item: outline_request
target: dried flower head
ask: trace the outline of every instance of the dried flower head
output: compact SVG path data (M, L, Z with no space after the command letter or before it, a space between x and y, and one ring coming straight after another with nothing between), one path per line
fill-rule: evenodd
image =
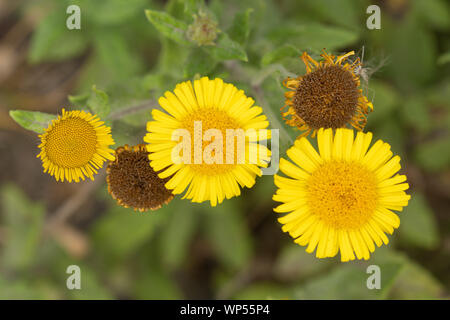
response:
M116 149L116 159L108 164L107 169L107 178L108 190L112 197L117 200L118 204L127 208L131 207L142 212L148 210L154 210L171 201L174 195L164 186L168 179L161 179L149 164L148 153L145 145L141 144L133 147L126 145Z
M348 57L354 54L353 51L336 58L332 55L328 55L325 51L321 56L326 60L318 62L311 58L305 51L302 55L302 59L306 66L307 73L295 79L289 78L285 79L283 83L290 91L285 93L286 105L290 108L282 114L285 120L289 125L294 126L305 132L301 135L308 135L312 130L313 136L319 128L341 128L349 124L361 131L366 122L366 116L373 106L363 94L360 88L360 78L357 72L361 66L359 58L352 63L345 62Z

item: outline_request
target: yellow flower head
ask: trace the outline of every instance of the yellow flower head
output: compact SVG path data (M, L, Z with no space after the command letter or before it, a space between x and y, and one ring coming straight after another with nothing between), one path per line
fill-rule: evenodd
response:
M209 80L206 76L199 80L195 80L193 84L189 81L178 84L173 92L167 92L159 100L159 104L167 113L155 109L151 112L154 120L147 123L147 134L143 140L148 143L150 164L162 179L171 177L165 186L176 194L182 193L187 188L184 198L190 199L194 202L201 202L209 200L212 206L232 197L240 195L240 186L253 187L256 175L261 176L261 167L265 167L270 159L270 151L258 141L269 138L257 130L267 128L269 124L260 107L253 106L254 100L246 96L243 91L230 84L224 83L222 79ZM184 145L180 150L180 137ZM183 157L182 161L177 160L178 156ZM181 136L175 135L181 131ZM256 161L250 161L256 156Z
M328 54L324 51L322 55L324 61L317 62L304 52L301 58L305 64L307 73L294 79L289 77L283 81L283 85L291 91L285 92L287 111L282 114L286 123L305 131L301 136L308 135L311 131L313 136L319 128L342 128L348 124L361 131L366 123L366 116L374 107L363 94L360 88L360 79L357 71L361 69L361 63L358 57L353 63L346 62L347 58L355 53L353 51L337 57Z
M57 181L73 181L78 182L87 176L93 180L93 175L97 173L97 169L101 168L105 159L114 160L113 151L109 146L115 144L110 134L111 130L95 115L81 111L66 111L62 108L62 114L50 124L43 134L39 136L41 140L39 147L42 151L36 156L42 160L44 171L55 177Z
M118 204L126 208L131 207L141 212L149 210L156 210L173 199L173 194L163 186L169 179L160 179L149 164L148 153L144 144L135 146L131 147L127 145L117 148L115 154L116 159L108 163L107 170L107 177L108 191Z
M295 242L303 246L307 246L306 251L310 253L316 249L317 258L334 257L340 251L342 262L357 259L368 259L375 248L374 242L378 247L389 242L385 233L391 234L400 224L399 218L392 210L401 211L411 197L404 192L409 188L405 175L396 174L400 169L400 157L393 155L389 144L379 140L369 149L372 133L358 132L354 140L353 129L337 129L334 137L331 129L319 129L317 137L319 154L311 145L305 137L301 138L286 153L294 163L284 159L280 159L280 169L288 178L276 175L274 179L278 188L273 199L283 203L273 210L277 213L288 213L278 219L284 232L288 232Z

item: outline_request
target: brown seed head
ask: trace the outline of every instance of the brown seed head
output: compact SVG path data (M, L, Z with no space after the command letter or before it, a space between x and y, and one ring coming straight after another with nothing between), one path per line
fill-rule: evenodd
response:
M116 153L116 160L108 163L107 172L107 176L108 190L114 199L121 205L125 207L132 207L136 210L143 211L150 209L154 210L159 208L164 204L169 202L173 197L172 191L167 190L164 185L170 178L161 179L150 165L147 151L145 145L141 144L133 147L126 146L117 148Z
M358 85L354 79L351 71L345 69L341 66L333 65L318 68L302 77L301 81L296 90L293 101L293 107L295 111L312 129L327 128L338 128L342 127L352 119L357 107L359 94Z

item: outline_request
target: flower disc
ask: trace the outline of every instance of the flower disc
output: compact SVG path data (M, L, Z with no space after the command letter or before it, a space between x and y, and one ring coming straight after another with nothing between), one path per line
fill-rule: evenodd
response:
M131 207L142 212L148 210L154 210L171 201L173 196L170 190L166 189L164 185L169 179L160 179L157 174L149 164L148 153L145 145L141 144L133 147L126 146L117 148L115 161L109 162L107 169L107 178L108 190L112 197L117 200L118 204L128 208Z
M39 147L41 150L37 157L41 158L45 172L49 172L57 181L61 180L73 181L78 182L88 176L93 180L93 176L102 166L105 159L114 160L113 151L109 146L115 144L110 134L111 130L100 121L97 116L83 111L65 111L63 108L62 115L52 122L42 135L40 135L41 141Z

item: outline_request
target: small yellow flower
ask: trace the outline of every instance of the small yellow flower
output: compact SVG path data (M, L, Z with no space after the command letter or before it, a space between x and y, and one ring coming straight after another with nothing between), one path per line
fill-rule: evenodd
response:
M366 123L366 116L369 111L373 110L373 106L363 94L360 88L360 78L357 70L361 69L361 63L358 57L353 63L346 62L347 58L355 53L353 51L337 57L328 54L324 51L322 55L324 61L316 62L305 51L301 57L306 67L307 73L294 79L289 77L283 81L283 85L292 91L285 92L285 107L288 106L288 110L282 114L287 124L299 128L303 132L301 136L308 135L311 131L313 138L318 128L341 128L349 124L358 130L362 130Z
M66 111L62 108L62 114L50 124L43 134L39 136L41 140L39 147L42 151L36 156L42 160L44 171L55 177L57 181L71 181L79 182L81 177L83 181L87 175L93 181L93 176L102 166L105 159L114 160L113 151L109 146L115 144L110 134L111 130L100 121L97 116L83 111Z
M162 179L171 177L165 186L176 194L183 193L187 187L184 198L190 199L194 202L201 202L209 200L212 206L232 197L240 195L240 187L252 187L255 182L255 177L262 174L260 167L265 167L270 159L270 151L263 145L257 142L271 137L264 137L257 130L267 128L269 124L261 107L253 106L254 100L246 96L242 90L238 90L234 85L225 83L221 79L209 80L206 76L199 80L195 80L193 84L189 81L178 84L173 92L167 92L159 100L159 104L167 113L155 109L151 112L154 120L147 123L147 134L143 140L148 143L150 164ZM177 163L173 157L179 142L173 139L173 135L176 130L183 130L188 133L192 140L187 149L182 150L184 160ZM245 158L237 161L239 137L233 147L227 148L227 142L228 129L237 132L244 132L241 142L244 142ZM209 150L216 160L208 162L202 156ZM220 136L206 138L207 134L214 131ZM258 154L256 161L249 161L249 157ZM252 128L258 134L247 134ZM211 151L213 143L218 149ZM196 152L199 148L198 156L197 160Z
M131 148L127 145L117 148L115 154L116 159L108 163L107 170L107 179L108 191L118 204L126 208L131 207L141 212L149 210L156 210L173 199L173 194L163 186L169 179L160 179L157 174L150 166L148 156L149 155L144 144L140 144Z
M280 170L290 178L275 175L274 180L278 188L273 199L283 203L274 209L275 212L288 213L278 219L284 232L288 232L297 244L307 246L306 251L311 254L317 247L316 254L317 258L334 257L340 251L342 262L357 259L368 259L375 248L374 242L378 247L389 242L385 233L391 234L400 224L399 218L392 210L401 211L411 197L405 193L409 186L404 175L395 174L400 170L400 157L393 155L389 144L379 140L369 149L372 133L357 132L356 140L352 129L337 129L333 138L332 129L319 129L317 137L319 152L318 154L305 137L301 138L286 153L295 164L284 159L280 160Z

